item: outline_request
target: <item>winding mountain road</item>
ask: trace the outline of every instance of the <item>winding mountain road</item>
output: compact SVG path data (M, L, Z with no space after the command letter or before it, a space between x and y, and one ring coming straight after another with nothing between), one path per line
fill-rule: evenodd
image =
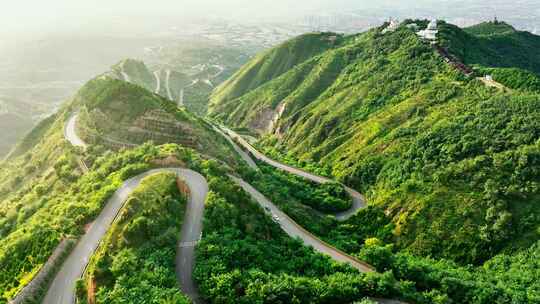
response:
M241 157L248 166L253 169L258 171L259 169L258 167L251 157L234 142L231 138L231 137L227 136L221 129L210 123L215 131L225 138L232 146L234 149Z
M304 229L282 211L262 194L249 184L241 179L233 176L230 176L234 181L248 193L270 214L279 218L279 225L286 234L294 238L300 238L306 245L311 246L317 251L321 253L329 256L334 260L339 262L346 263L350 265L361 272L373 272L375 271L373 267L337 249L326 243Z
M174 100L171 93L170 86L169 87L170 82L171 70L166 70L166 89L169 100Z
M248 183L237 177L230 175L228 176L245 191L250 194L255 201L268 213L272 216L279 218L279 225L286 234L294 238L300 238L306 245L311 246L317 251L321 253L329 256L336 261L346 263L350 265L354 268L362 272L375 272L374 268L366 263L359 260L339 250L320 239L303 228L292 219L288 215L282 211L261 193ZM233 140L217 127L214 126L214 130L226 138L241 157L250 167L256 170L260 169L247 153L240 148ZM267 157L259 153L259 154L268 159Z
M156 87L154 92L155 94L159 94L159 93L161 89L161 81L159 76L158 71L154 71L153 74L156 80Z
M162 172L173 172L186 181L191 193L181 234L181 241L178 247L177 256L177 274L180 280L181 288L185 294L197 298L196 288L192 279L192 271L184 271L193 268L195 258L194 253L194 247L199 238L202 228L202 218L205 200L208 190L208 186L204 177L198 173L191 170L176 168L168 168L151 170L125 181L108 201L100 214L92 224L65 261L51 284L43 301L44 304L71 304L75 302L75 283L82 275L92 255L99 245L101 240L104 236L130 194L135 190L143 179L150 175Z
M195 247L200 238L202 231L202 221L204 209L204 204L208 191L208 185L205 178L197 172L188 169L178 168L166 168L150 170L125 181L107 202L101 212L67 258L51 284L43 301L44 304L73 304L75 300L75 283L82 276L91 256L96 250L107 231L129 196L137 187L144 178L150 175L162 172L171 172L175 173L186 182L190 190L190 194L177 250L176 265L176 272L182 292L190 297L196 303L200 302L196 286L191 275L195 264ZM69 118L64 133L66 139L74 145L80 146L83 142L74 131L77 117L76 113Z
M302 177L317 183L321 184L333 182L331 179L324 177L312 174L303 170L278 162L261 153L243 138L235 132L225 127L221 126L221 127L229 136L237 141L256 158L274 167ZM335 216L337 220L342 221L346 220L354 215L359 210L366 207L365 198L357 191L349 187L344 186L346 191L350 196L352 200L352 205L350 209L342 212L336 213Z
M179 97L178 106L180 107L184 106L184 88L180 89L179 93Z
M64 129L64 137L74 146L79 147L86 148L86 143L77 135L76 130L76 123L78 116L79 115L75 113L70 116L70 117L67 122Z
M65 261L50 286L44 299L43 304L73 304L75 300L75 283L82 276L91 256L95 251L126 200L144 178L150 175L162 172L174 172L186 182L190 190L190 194L177 250L176 263L176 272L182 292L190 297L194 303L202 303L192 276L195 263L195 247L200 238L202 231L202 222L204 210L204 203L209 189L207 182L203 176L193 170L178 168L166 168L150 170L125 181L107 202L102 211ZM291 219L275 205L245 181L237 177L229 175L231 179L253 197L255 201L263 207L267 213L279 218L279 225L289 236L301 239L307 245L311 246L317 251L327 255L336 261L346 263L362 272L373 272L374 270L371 266L335 248L321 240L304 229ZM75 129L77 114L73 114L69 119L64 132L66 139L74 145L86 144L77 136ZM252 168L258 168L250 156L237 146L231 138L215 127L216 131L229 140L235 149ZM402 303L398 301L381 299L372 299L379 303ZM263 155L258 153L253 155Z

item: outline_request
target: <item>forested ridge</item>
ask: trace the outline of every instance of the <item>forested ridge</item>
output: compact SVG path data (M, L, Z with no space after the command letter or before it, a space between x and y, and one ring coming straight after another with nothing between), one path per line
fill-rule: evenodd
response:
M487 23L463 30L445 22L439 22L439 45L458 59L474 68L475 76L467 77L447 63L431 45L421 40L407 25L413 23L425 25L423 21L406 20L395 32L382 33L382 27L358 35L342 38L342 43L333 48L300 62L281 75L257 87L224 101L217 98L212 116L232 126L257 131L265 138L259 145L278 158L291 160L296 164L303 164L334 177L365 194L370 204L383 210L393 225L391 242L398 249L419 255L453 260L461 264L481 264L499 253L511 253L527 249L540 239L538 229L540 222L539 194L540 168L538 160L540 144L540 96L536 94L537 65L540 61L536 55L528 56L531 45L538 44L539 38L529 33L519 32L504 23ZM513 89L508 91L487 87L475 78L491 72L495 79ZM279 118L270 130L254 122L268 112Z

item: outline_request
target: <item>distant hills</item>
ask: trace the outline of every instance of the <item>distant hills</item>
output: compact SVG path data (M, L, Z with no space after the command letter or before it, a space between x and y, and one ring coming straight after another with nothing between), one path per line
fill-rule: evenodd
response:
M393 32L383 33L384 26L361 34L343 37L329 32L304 35L281 45L255 58L215 91L211 97L209 115L231 126L248 129L264 137L266 146L295 159L327 168L332 175L367 194L371 203L383 207L395 225L394 240L398 247L420 255L447 258L464 263L480 263L502 251L528 247L539 239L540 210L538 206L540 174L540 98L535 88L540 70L540 37L516 30L502 22L490 22L463 29L440 21L437 46L456 61L474 70L472 76L466 76L447 62L433 46L419 38L409 24L414 23L425 26L424 20L407 20ZM487 86L476 78L489 74L512 91L505 91Z

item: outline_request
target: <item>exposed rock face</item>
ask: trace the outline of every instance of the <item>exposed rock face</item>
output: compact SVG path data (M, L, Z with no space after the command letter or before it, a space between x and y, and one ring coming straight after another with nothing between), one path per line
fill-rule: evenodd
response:
M279 120L282 116L286 109L286 103L285 103L282 101L277 107L271 122L267 130L268 133L272 133Z
M248 127L254 130L261 134L271 133L274 132L274 128L276 127L279 120L282 116L286 109L286 102L282 102L274 109L268 107L260 111L255 118L251 120Z

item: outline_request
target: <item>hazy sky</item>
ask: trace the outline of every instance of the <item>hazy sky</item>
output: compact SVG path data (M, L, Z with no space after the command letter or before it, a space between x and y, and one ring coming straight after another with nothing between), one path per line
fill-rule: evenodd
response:
M152 18L158 19L160 15L178 16L179 19L189 17L221 16L227 18L263 18L283 16L299 15L313 11L319 12L352 9L395 2L391 0L380 0L376 1L366 0L4 0L0 12L0 32L9 33L24 31L45 30L75 29L101 23L108 24L112 22L148 22ZM404 0L400 0L402 4Z
M163 23L167 18L179 23L187 18L197 18L214 17L233 18L252 21L256 19L276 19L282 17L299 16L315 12L320 13L340 11L357 11L362 9L387 7L391 12L399 7L409 9L418 8L436 10L441 7L466 7L473 3L480 3L483 7L495 10L502 3L506 3L503 12L524 6L528 7L535 6L538 11L538 0L414 0L0 0L3 2L0 11L0 35L27 32L38 32L78 31L82 29L97 29L101 31L106 31L112 28L122 27L130 29L155 24Z

